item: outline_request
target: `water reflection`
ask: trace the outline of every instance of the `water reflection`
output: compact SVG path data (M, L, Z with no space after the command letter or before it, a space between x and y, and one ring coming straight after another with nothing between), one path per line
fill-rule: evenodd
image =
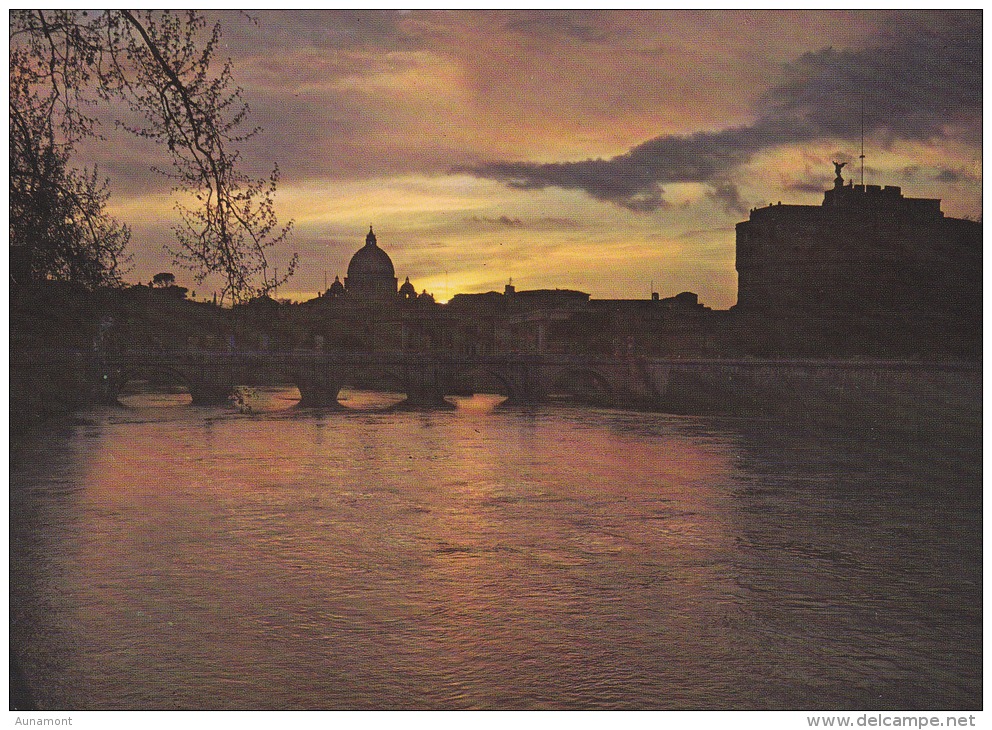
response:
M772 422L693 418L567 407L496 408L499 397L454 398L451 412L389 412L381 395L350 392L344 402L373 406L341 413L261 406L250 415L232 409L136 407L93 411L67 442L42 443L12 477L12 645L44 708L503 708L958 708L981 703L980 460L967 434L934 440L944 447L909 452L900 439L784 428ZM292 389L264 394L272 404L292 403Z
M190 405L192 401L191 395L184 389L166 389L157 391L151 390L129 390L120 395L117 400L123 407L135 409L156 408L176 408Z
M445 399L454 404L459 412L467 414L480 415L485 415L491 413L498 407L507 401L507 397L504 395L479 393L471 396L450 396Z
M358 410L384 410L402 403L406 398L405 393L364 390L350 387L341 388L338 398L338 402L349 409Z
M275 387L271 386L259 386L257 387L242 387L237 389L237 397L233 398L232 406L239 407L246 412L257 413L266 413L284 410L298 406L301 397L298 388L294 386Z

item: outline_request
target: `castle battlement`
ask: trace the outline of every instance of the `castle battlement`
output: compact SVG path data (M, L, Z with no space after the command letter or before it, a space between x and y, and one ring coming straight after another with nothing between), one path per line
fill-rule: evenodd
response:
M836 184L834 188L825 191L822 207L836 209L846 214L868 213L883 214L899 214L916 219L940 219L944 217L939 199L917 198L904 198L900 186L858 185L850 184L846 186Z

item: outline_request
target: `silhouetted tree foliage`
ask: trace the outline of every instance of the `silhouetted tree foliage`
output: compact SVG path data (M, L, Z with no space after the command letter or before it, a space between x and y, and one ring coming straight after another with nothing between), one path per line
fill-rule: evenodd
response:
M11 245L30 247L33 272L95 284L117 281L129 230L106 215L107 190L94 171L76 171L68 165L76 145L83 139L105 139L97 110L112 107L121 112L114 126L167 148L172 168L160 171L172 180L180 222L174 229L177 243L169 249L177 264L189 269L199 283L213 273L224 277L222 296L240 302L268 292L291 277L297 261L295 253L278 282L269 275L268 249L284 241L292 224L280 228L272 205L279 169L263 180L243 173L237 145L260 131L244 127L249 113L240 88L233 84L231 63L216 64L214 57L220 34L219 25L211 29L197 12L14 10L10 12L10 69Z
M109 193L97 173L72 169L68 163L71 145L57 142L51 114L33 98L30 79L12 53L10 83L9 168L10 172L9 219L10 244L18 259L11 264L15 280L22 277L30 280L51 278L74 281L88 286L115 285L127 260L125 252L131 232L104 212Z

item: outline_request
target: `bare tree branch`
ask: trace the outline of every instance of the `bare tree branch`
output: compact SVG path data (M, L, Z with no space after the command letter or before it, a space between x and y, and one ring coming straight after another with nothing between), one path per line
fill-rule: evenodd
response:
M268 251L285 242L293 224L280 227L273 210L278 168L266 179L254 179L240 170L240 154L234 145L258 133L258 128L241 130L249 112L240 89L233 82L230 61L214 70L214 52L221 34L217 25L207 33L205 20L196 12L110 10L91 14L85 11L11 11L11 107L20 106L22 119L35 119L37 143L18 138L21 147L15 147L12 131L11 156L23 155L25 164L31 163L30 146L49 147L66 162L76 142L84 138L102 136L96 118L85 111L101 103L114 102L145 121L141 124L118 118L115 127L166 147L173 161L169 175L179 196L176 207L180 223L175 227L176 245L168 248L177 263L192 271L198 283L214 273L224 278L222 296L238 302L271 290L292 276L297 260L295 253L278 281L269 277ZM13 92L15 75L20 85L18 94Z

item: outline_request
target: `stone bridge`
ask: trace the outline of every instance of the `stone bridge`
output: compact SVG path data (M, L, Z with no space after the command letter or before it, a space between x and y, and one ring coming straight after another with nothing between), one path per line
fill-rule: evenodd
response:
M448 395L484 392L504 394L513 403L540 402L553 393L568 394L589 402L613 404L641 401L657 396L652 387L652 377L643 360L552 355L527 355L519 354L476 356L398 352L346 353L290 352L208 352L187 351L170 353L134 352L99 357L95 365L102 401L113 402L131 379L166 378L187 387L195 404L224 403L237 386L294 383L301 393L301 405L320 407L336 405L339 392L344 385L406 393L406 405L420 407L451 407L444 398Z
M580 401L606 406L635 407L678 413L763 413L779 411L800 412L806 408L881 398L909 403L961 393L962 402L981 404L981 364L908 361L704 359L675 359L534 354L461 355L440 353L379 352L357 353L238 351L223 352L190 350L167 352L138 351L114 353L19 353L11 355L11 379L53 368L72 369L102 402L114 402L130 380L166 379L187 387L195 404L225 403L237 387L294 383L299 388L302 406L335 407L340 388L350 386L407 393L407 407L428 408L451 407L444 396L482 392L506 394L510 403L537 403L555 394L570 395Z

